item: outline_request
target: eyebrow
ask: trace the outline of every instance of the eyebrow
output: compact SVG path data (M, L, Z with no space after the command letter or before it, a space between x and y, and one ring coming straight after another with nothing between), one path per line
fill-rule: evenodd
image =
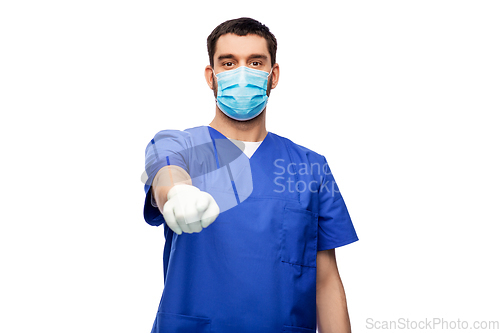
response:
M226 59L236 59L236 57L232 54L222 54L216 59L219 61ZM251 54L249 57L249 59L262 59L267 60L268 58L266 55L262 54Z

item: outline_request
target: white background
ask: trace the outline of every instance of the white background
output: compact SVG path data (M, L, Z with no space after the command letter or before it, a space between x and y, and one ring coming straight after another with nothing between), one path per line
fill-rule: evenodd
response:
M0 8L1 211L0 332L150 332L161 294L163 229L147 226L142 217L144 194L140 177L143 170L145 144L161 129L181 129L210 123L214 113L213 97L204 80L203 71L208 62L206 38L215 26L226 20L248 15L266 24L277 37L281 79L268 104L268 129L326 156L351 213L360 241L337 250L339 268L346 290L353 332L366 331L366 319L383 320L442 318L449 321L500 320L499 254L499 180L500 4L496 1L396 1L216 2L100 1L3 1Z

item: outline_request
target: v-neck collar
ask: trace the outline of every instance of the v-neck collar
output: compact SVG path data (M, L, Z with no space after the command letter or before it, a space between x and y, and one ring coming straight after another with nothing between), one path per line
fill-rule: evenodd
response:
M212 138L223 138L228 140L233 145L237 148L240 149L234 142L223 134L214 128L210 126L207 126L209 133ZM266 145L269 140L268 138L270 137L270 133L268 130L265 137L257 149L252 155L251 157L246 156L242 150L242 152L244 156L250 160L255 156L260 153L259 152L263 150L263 146Z

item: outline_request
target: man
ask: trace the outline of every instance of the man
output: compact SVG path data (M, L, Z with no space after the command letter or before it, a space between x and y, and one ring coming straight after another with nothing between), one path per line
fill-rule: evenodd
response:
M205 68L205 78L216 99L215 117L209 126L202 126L182 131L160 131L146 148L146 197L144 215L149 225L165 225L164 277L166 283L152 332L163 333L183 332L244 333L307 332L350 332L350 326L344 290L336 265L335 248L351 243L358 239L345 205L324 157L266 130L267 98L278 83L280 70L276 60L277 41L267 27L249 17L222 22L206 40L211 64Z

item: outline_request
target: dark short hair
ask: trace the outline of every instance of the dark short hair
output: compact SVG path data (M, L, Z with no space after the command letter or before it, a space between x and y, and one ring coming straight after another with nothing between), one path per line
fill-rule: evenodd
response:
M271 65L274 65L276 61L277 41L274 35L270 31L268 27L261 23L251 18L241 18L229 20L222 23L214 29L207 39L207 47L211 66L214 67L214 57L217 40L223 35L230 33L240 36L245 36L251 34L266 38L268 50L271 56Z

